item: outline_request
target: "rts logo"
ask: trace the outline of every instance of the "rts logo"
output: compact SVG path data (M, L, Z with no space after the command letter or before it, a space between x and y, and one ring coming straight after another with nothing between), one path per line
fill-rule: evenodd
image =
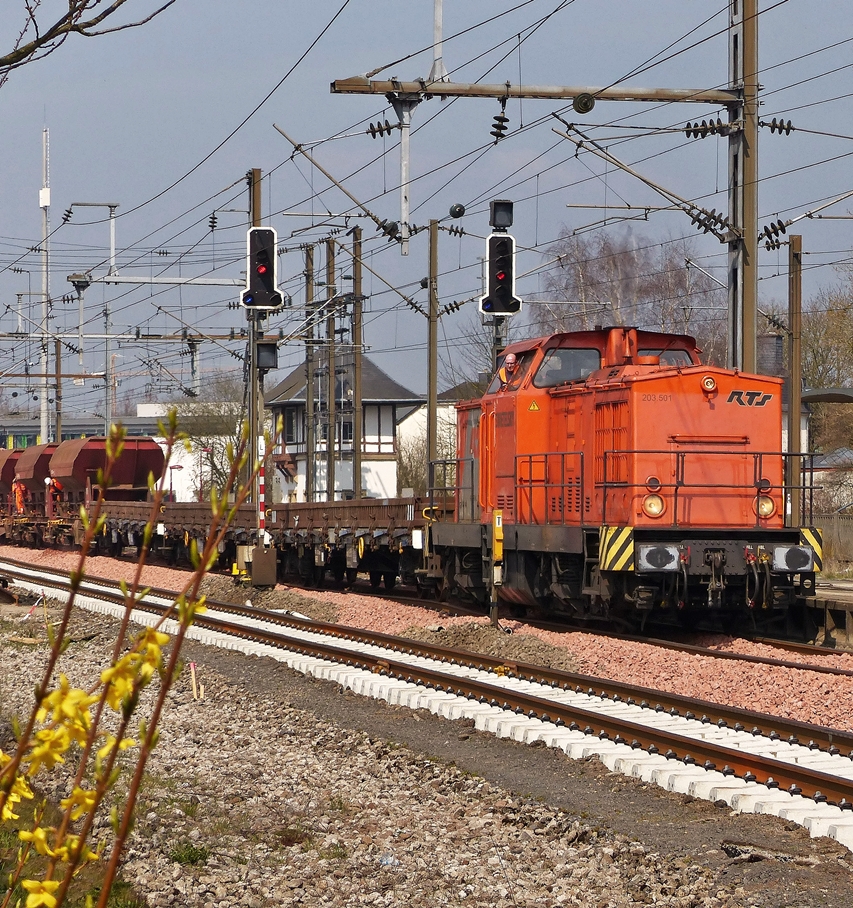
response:
M757 407L762 407L768 403L772 398L772 394L754 390L732 390L727 400L727 403L736 403L740 406Z

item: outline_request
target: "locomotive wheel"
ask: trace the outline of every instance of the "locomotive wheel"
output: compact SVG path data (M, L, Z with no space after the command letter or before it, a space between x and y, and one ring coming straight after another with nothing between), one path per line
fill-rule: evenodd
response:
M346 581L349 586L356 584L358 572L356 568L346 568Z
M325 567L321 565L315 565L312 574L312 582L314 587L318 588L322 588L324 584L325 571Z
M385 589L390 591L394 589L396 585L396 574L390 572L383 574L383 581Z
M370 584L372 588L377 589L380 587L382 580L382 572L370 571L369 578Z

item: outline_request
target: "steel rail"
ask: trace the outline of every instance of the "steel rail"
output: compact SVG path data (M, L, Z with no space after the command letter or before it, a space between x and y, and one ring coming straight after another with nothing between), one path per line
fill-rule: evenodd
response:
M290 627L356 643L381 646L389 650L478 670L492 672L558 689L593 695L616 702L622 702L689 719L694 718L705 724L742 730L773 740L783 739L792 744L800 744L832 754L846 753L853 759L853 732L772 716L759 712L598 677L488 655L356 628L302 618L292 614L259 609L207 599L205 603L219 611L265 621L285 629ZM174 591L150 587L151 595L173 600ZM160 613L161 606L141 600L133 607ZM114 581L89 578L89 582L119 590L119 584ZM60 573L50 571L58 585L67 591L69 581ZM124 602L123 597L115 593L115 602ZM83 592L91 595L85 579ZM799 663L788 663L792 667L803 669Z

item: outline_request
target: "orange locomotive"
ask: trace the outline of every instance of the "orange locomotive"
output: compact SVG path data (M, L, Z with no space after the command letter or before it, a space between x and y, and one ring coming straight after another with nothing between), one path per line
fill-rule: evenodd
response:
M688 622L711 610L727 616L763 609L768 614L786 613L801 597L814 596L815 576L821 565L821 534L812 527L787 526L790 493L807 513L811 510L803 488L786 489L787 460L804 455L782 453L782 379L702 365L692 337L614 327L592 331L560 334L514 343L503 354L516 356L514 370L500 369L484 397L458 406L458 455L451 473L457 506L453 520L432 522L429 576L447 590L462 590L485 604L502 600L522 607L537 605L583 618L643 624L652 612L663 610Z

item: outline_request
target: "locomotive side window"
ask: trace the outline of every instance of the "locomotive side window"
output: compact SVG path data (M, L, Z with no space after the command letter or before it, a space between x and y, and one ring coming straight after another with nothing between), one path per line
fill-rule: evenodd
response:
M548 351L538 369L534 381L534 385L539 388L555 387L564 383L584 380L594 371L598 370L601 365L601 354L598 349L588 348L556 348Z
M660 364L665 366L686 367L693 365L693 361L687 351L682 349L669 349L665 350L657 349L641 349L638 354L645 357L648 356L652 357L658 356L660 360Z
M517 363L516 367L509 377L505 391L514 391L519 388L528 370L533 358L533 351L529 351L517 355ZM502 382L501 375L501 368L503 365L503 356L498 362L498 370L495 375L486 392L488 394L496 393L501 387Z

